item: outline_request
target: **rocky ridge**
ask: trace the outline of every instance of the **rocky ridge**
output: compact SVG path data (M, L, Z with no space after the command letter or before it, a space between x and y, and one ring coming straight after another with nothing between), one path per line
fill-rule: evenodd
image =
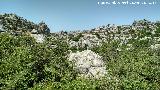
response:
M160 29L160 24L157 20L157 22L153 22L143 19L145 20L142 20L134 21L132 25L125 25L117 26L113 24L114 25L107 24L109 25L104 26L100 26L100 27L89 30L81 31L74 31L68 32L60 31L62 32L55 33L52 36L63 39L68 43L71 48L73 47L80 48L84 48L89 49L97 46L101 46L103 42L108 43L115 41L119 42L120 47L121 46L124 45L131 44L130 41L136 40L140 41L147 40L154 41L153 45L155 44L159 44L156 42L160 42L158 40L160 39L159 35ZM127 45L130 46L132 45Z
M35 38L38 43L42 43L44 40L46 34L47 36L50 32L50 29L48 27L43 21L38 24L36 24L23 18L24 17L20 17L15 14L1 14L0 17L0 31L1 33L5 32L9 33L13 35L17 35L28 34Z

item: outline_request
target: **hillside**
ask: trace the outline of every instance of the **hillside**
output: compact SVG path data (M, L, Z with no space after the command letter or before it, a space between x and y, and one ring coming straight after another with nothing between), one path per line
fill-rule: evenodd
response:
M20 17L15 14L4 14L2 15L1 13L0 18L0 25L1 25L0 27L3 28L3 32L4 31L16 34L24 32L29 32L36 31L36 33L50 33L50 31L48 27L47 26L43 21L38 24L36 24L23 18L24 17Z
M75 49L76 47L77 49L84 48L88 48L88 49L99 46L102 46L102 43L107 43L118 42L120 46L130 44L128 45L138 42L143 42L148 40L148 45L146 44L143 45L148 47L158 43L160 40L160 23L159 21L155 22L153 22L143 19L145 20L134 21L132 25L124 25L120 26L112 25L109 24L105 26L100 26L100 27L89 30L82 31L78 31L66 32L62 31L56 34L53 34L53 37L56 37L64 40L68 43L70 47Z
M143 19L145 20L134 21L132 25L121 25L123 26L110 25L110 24L98 27L91 30L66 32L67 31L63 31L56 33L50 33L50 30L44 22L37 24L27 20L14 14L5 14L0 16L0 82L0 89L5 90L159 90L160 88L160 21L154 22Z

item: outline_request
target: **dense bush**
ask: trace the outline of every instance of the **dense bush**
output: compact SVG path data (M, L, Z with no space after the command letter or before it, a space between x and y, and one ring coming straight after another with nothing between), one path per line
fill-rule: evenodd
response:
M0 34L0 71L1 69L0 76L0 89L8 89L6 90L14 89L18 90L31 88L32 87L37 84L42 83L46 81L61 82L65 82L65 80L69 81L75 78L76 74L72 69L72 66L69 65L65 56L68 50L66 44L57 40L53 40L56 42L52 42L58 47L49 47L49 43L39 44L35 43L35 42L31 37L27 36L14 36L7 34Z
M120 47L123 48L122 51L116 51L116 50L118 43L119 42L114 42L110 44L108 44L106 43L102 45L103 46L98 48L92 49L96 52L103 56L104 60L106 60L106 62L108 70L108 74L112 76L116 77L119 82L117 86L118 87L123 90L129 89L130 90L159 90L160 88L160 56L158 56L157 52L155 52L147 48L143 46L145 45L137 43L138 44L134 46L137 48L135 48L132 50L125 50L124 46ZM138 47L135 46L140 46Z
M70 38L74 41L78 42L81 37L83 37L82 33L79 34L75 37Z
M148 46L152 44L153 41L149 40L132 40L128 43L133 45L133 49L126 50L127 45L123 44L120 47L120 42L114 41L115 42L110 41L109 43L103 43L103 45L98 47L92 48L92 50L102 56L106 64L107 71L107 75L103 78L99 80L79 78L77 76L77 72L73 68L71 63L67 59L67 55L70 49L65 41L59 39L55 39L48 37L44 43L36 43L32 37L24 35L19 36L15 36L5 33L0 33L0 71L1 69L0 76L0 89L5 90L28 90L26 89L35 90L159 90L160 88L160 49L155 50L151 50ZM141 32L141 38L145 36L146 32ZM72 51L82 50L84 49L76 49L72 48ZM117 51L117 48L122 49Z

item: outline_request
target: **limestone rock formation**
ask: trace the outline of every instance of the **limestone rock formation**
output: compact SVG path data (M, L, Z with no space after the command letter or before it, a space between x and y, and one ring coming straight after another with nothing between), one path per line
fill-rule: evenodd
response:
M14 32L15 34L18 30L19 33L19 31L24 32L30 32L34 30L38 30L38 34L48 34L50 33L50 29L48 27L44 22L40 22L39 24L36 24L32 22L27 20L28 19L24 19L24 18L19 16L15 14L0 14L0 25L3 25L3 28L5 31L13 33Z
M98 79L104 77L107 73L105 65L102 59L102 57L90 50L85 50L81 52L71 53L70 53L69 57L69 61L73 62L74 63L74 67L78 72L80 76L87 78L94 78Z
M37 43L43 43L45 39L45 36L42 34L31 34L31 36L35 39Z

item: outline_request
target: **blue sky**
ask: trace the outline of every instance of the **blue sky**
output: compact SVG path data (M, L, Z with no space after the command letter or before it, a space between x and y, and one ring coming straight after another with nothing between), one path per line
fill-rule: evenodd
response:
M99 5L96 3L104 1L106 2L119 1L128 1L126 0L0 0L0 12L1 14L6 13L14 13L27 19L36 23L38 23L43 20L48 25L51 30L51 32L55 32L63 30L65 31L76 30L82 30L94 28L102 25L113 24L121 25L124 24L131 24L134 20L145 19L151 20L153 21L160 20L160 4L159 0L127 0L130 1L142 1L151 2L153 1L158 3L155 5Z

